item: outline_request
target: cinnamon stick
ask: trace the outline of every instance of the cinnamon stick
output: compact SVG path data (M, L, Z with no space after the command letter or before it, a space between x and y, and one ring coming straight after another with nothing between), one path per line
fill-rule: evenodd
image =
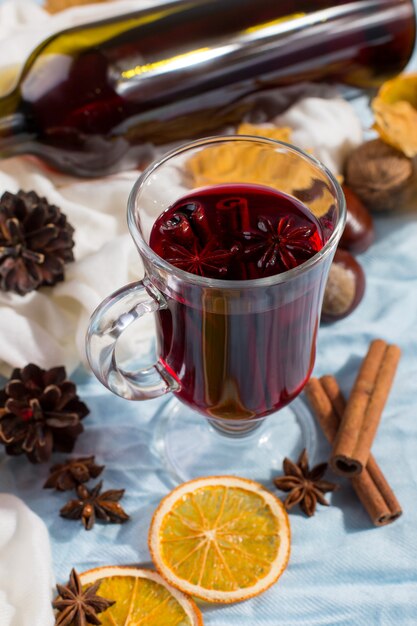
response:
M359 476L351 478L351 484L375 526L382 526L393 522L402 515L402 509L396 497L384 476L372 454L370 454L366 467ZM312 377L306 386L306 394L318 421L328 441L332 444L337 434L342 417L346 406L346 402L336 380L333 376L324 376L320 380Z
M332 468L336 473L349 477L360 475L367 463L371 448L386 401L393 381L400 355L400 348L395 345L389 345L381 339L375 339L370 345L368 352L363 361L353 387L344 412L341 423L334 441L330 464Z

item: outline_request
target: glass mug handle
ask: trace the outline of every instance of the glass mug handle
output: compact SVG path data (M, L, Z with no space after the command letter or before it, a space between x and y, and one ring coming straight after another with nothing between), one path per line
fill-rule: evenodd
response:
M118 340L124 331L135 321L144 315L166 308L166 302L164 297L146 278L141 281L131 283L114 292L101 303L92 314L87 332L86 345L87 358L94 373L101 383L117 395L130 400L142 400L154 398L179 389L179 384L159 361L149 367L132 372L123 370L117 363L116 348Z

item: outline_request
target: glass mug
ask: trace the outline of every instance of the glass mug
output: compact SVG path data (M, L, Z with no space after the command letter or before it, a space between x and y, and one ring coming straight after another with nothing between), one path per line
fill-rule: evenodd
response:
M293 402L305 385L314 365L316 340L325 285L333 256L344 227L346 210L343 192L334 176L313 157L290 145L265 138L241 135L209 138L187 144L165 155L146 169L133 187L128 202L128 226L143 262L145 273L143 280L122 287L101 303L91 317L86 343L88 360L95 375L112 392L130 400L146 400L172 392L175 398L157 411L156 443L173 475L180 480L211 473L254 473L259 479L267 455L269 467L277 466L290 451L282 448L294 421L301 424L302 437L313 437L312 428L307 426L307 408ZM323 248L304 263L285 272L271 276L246 280L215 279L189 273L170 264L150 249L149 240L154 222L166 209L192 190L212 184L212 173L201 167L203 151L204 163L215 163L217 180L224 184L250 183L274 188L301 201L320 223L324 238ZM119 362L116 347L124 332L135 320L149 313L155 314L157 360L143 368L126 368ZM297 448L306 446L296 433ZM278 411L277 416L264 422L265 417ZM291 402L291 411L280 410ZM235 465L235 458L240 458L241 468ZM268 456L273 449L276 459Z

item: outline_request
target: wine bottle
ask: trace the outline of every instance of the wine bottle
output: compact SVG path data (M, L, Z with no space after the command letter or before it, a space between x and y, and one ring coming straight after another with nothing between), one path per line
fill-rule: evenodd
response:
M36 155L53 167L75 175L90 177L139 166L150 157L150 147L214 133L226 125L240 121L250 108L250 95L269 88L318 79L335 80L362 86L374 86L403 69L413 51L415 36L415 19L413 0L212 0L178 0L165 5L67 29L51 36L38 46L27 59L15 88L0 100L0 157L27 153Z

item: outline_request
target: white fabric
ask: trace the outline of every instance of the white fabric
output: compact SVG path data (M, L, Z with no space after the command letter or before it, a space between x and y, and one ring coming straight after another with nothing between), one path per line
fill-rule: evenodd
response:
M51 603L54 583L51 554L48 532L42 520L34 513L17 497L7 494L0 494L0 626L52 626L54 619Z
M273 120L276 125L292 127L292 142L306 149L312 148L315 156L335 174L341 174L344 162L349 153L363 141L363 134L361 121L349 103L341 98L327 99L312 97L308 97Z
M138 174L135 170L100 179L86 181L51 172L29 157L4 160L0 164L0 191L34 190L50 202L59 206L75 229L75 262L66 266L66 280L51 288L42 288L23 297L13 294L0 293L0 326L2 334L0 345L0 371L7 375L12 367L21 367L32 361L45 368L61 364L66 365L69 373L81 362L85 363L84 338L90 314L103 298L116 289L142 275L142 266L126 227L126 208L128 195ZM339 145L344 150L361 141L360 125L352 107L341 99L330 100L308 98L294 106L278 120L278 124L288 124L295 128L294 139L302 147L313 150L333 171L339 171L340 165ZM137 7L137 2L130 0L73 8L51 17L29 0L10 0L0 7L0 58L22 63L33 44L48 33L81 20L94 19ZM150 331L153 322L149 320L143 327ZM141 6L154 4L153 0L142 1ZM7 56L1 55L1 50L7 48ZM344 123L336 123L339 115Z
M15 59L19 62L22 58L22 51L24 55L47 36L64 28L101 18L105 18L135 10L148 8L157 5L159 0L141 0L139 5L138 0L115 0L101 4L78 6L70 8L52 15L42 8L33 0L5 0L0 7L0 38L9 38L7 50L11 53L6 62L9 63ZM25 47L23 52L21 46Z
M84 339L89 317L101 300L119 287L140 277L142 270L141 262L126 227L126 208L128 196L139 172L126 172L94 181L84 181L50 173L29 159L16 158L1 162L0 191L34 190L62 209L75 229L75 262L66 266L66 280L51 288L42 288L23 297L12 293L0 293L0 325L3 340L0 344L0 359L3 363L2 370L5 374L10 367L22 367L31 360L44 368L65 363L70 372L80 361L85 362ZM354 142L354 134L350 130L357 121L351 106L339 100L314 100L314 104L323 111L331 110L333 116L339 106L345 116L347 105L352 123L332 128L328 135L324 122L320 124L321 133L314 136L308 133L303 136L299 126L297 132L300 138L298 145L320 154L324 161L335 173L339 173L336 133L340 144L345 146ZM306 125L309 119L303 109L308 103L303 101L289 109L288 120L300 115ZM161 195L171 188L168 184L161 188Z
M2 333L2 341L0 347L0 359L9 366L20 367L31 361L43 367L65 364L70 371L84 360L84 338L90 314L103 298L118 287L139 277L140 262L126 228L126 206L128 194L137 176L136 172L94 181L81 181L69 178L64 183L61 176L51 176L50 172L42 171L29 160L11 159L1 164L0 179L1 192L33 189L39 194L60 207L75 229L75 262L67 265L65 280L54 287L40 289L22 297L12 293L1 293L0 298L0 326Z

